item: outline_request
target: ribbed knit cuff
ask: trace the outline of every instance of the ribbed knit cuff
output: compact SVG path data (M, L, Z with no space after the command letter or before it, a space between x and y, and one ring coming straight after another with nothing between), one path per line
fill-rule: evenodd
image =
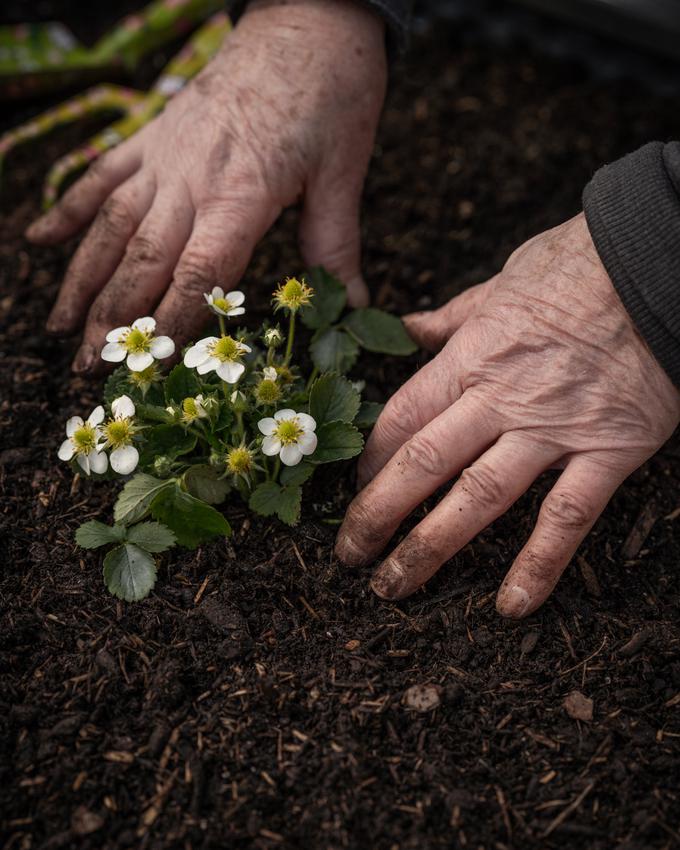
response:
M362 4L374 10L387 23L387 43L388 55L392 58L405 53L410 41L410 35L413 0L357 0ZM225 7L233 23L237 22L247 6L248 0L226 0Z
M680 173L674 171L680 164L680 143L663 144L655 141L598 171L583 193L584 211L594 244L620 298L647 344L676 386L680 387L680 200L676 187L680 182Z

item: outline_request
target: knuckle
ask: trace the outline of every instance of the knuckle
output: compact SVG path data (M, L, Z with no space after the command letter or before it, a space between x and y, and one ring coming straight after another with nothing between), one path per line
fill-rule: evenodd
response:
M508 498L501 480L496 472L484 462L479 461L472 466L465 468L460 475L457 486L468 495L474 503L483 508L501 508L507 503Z
M134 229L135 223L134 217L127 201L120 195L110 196L101 207L98 217L101 221L101 225L108 232L116 236L123 236L127 238L128 234Z
M443 466L443 460L440 447L427 436L421 434L417 434L408 441L404 446L403 452L404 456L404 461L408 466L413 467L428 476L437 476L441 474Z
M130 261L134 264L153 266L159 265L164 261L166 253L161 244L155 237L146 235L141 233L134 236L129 243L128 254Z
M544 516L554 525L560 528L578 530L589 526L594 518L594 510L585 498L580 494L567 490L560 490L549 493L543 502L542 509Z
M180 295L192 298L208 290L219 277L213 261L201 256L191 254L182 258L177 268L175 279L176 289Z

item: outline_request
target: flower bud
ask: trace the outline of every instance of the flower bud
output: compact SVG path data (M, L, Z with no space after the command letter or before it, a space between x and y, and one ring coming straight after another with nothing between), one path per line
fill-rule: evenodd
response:
M245 412L248 408L248 402L244 393L240 390L236 390L231 393L230 400L235 412Z
M210 454L208 462L211 467L218 469L222 469L225 463L224 456L222 453L217 452L213 450Z
M171 457L163 455L155 457L154 464L154 470L155 474L162 478L171 474L173 462Z
M279 328L270 328L263 333L263 342L270 348L277 348L281 346L284 340L283 336Z

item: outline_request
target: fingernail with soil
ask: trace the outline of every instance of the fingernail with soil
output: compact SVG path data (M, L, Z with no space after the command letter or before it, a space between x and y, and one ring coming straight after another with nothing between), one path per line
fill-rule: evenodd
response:
M400 564L395 561L387 560L376 570L371 581L371 587L376 594L382 599L389 600L401 598L404 591L406 574L404 569Z
M338 535L336 540L335 551L336 556L345 564L349 566L363 566L368 560L365 553L360 547L356 545L348 535L341 530Z
M25 231L26 238L30 240L40 238L44 233L46 229L45 225L47 217L43 216L32 223Z
M96 351L92 345L84 344L79 350L73 363L72 368L73 372L80 374L88 373L92 370L96 360Z
M512 585L508 590L503 592L500 607L502 616L510 618L518 618L522 617L529 607L530 597L525 589L516 585Z

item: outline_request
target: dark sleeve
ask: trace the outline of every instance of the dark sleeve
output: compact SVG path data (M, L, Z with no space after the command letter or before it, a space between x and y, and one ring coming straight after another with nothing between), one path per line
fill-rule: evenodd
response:
M358 0L363 4L376 11L386 22L388 29L388 44L391 52L402 53L406 48L409 41L413 0ZM226 9L234 24L243 12L249 0L226 0Z
M641 334L676 386L680 387L680 141L667 144L654 142L598 171L583 193L584 210L591 235L599 255L623 303Z

